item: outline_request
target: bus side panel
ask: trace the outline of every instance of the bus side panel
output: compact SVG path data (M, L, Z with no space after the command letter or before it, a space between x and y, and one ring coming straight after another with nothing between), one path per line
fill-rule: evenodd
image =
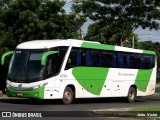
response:
M82 85L83 92L83 96L86 97L100 97L101 92L104 87L104 84L106 80L106 77L108 73L109 68L105 68L91 67L77 67L73 68L73 69L72 73L74 77L78 82L81 87Z
M62 71L58 77L57 75L57 78L56 87L60 89L60 95L61 93L60 97L63 98L63 93L66 87L69 86L73 86L75 89L74 93L75 91L75 98L83 98L84 95L83 92L84 91L82 86L76 81L78 80L75 80L74 76L72 74L72 69L67 69L69 70Z
M44 99L58 99L62 98L62 95L61 90L57 85L59 82L59 80L57 80L57 76L55 77L51 77L53 78L48 79L48 84L45 86Z
M157 67L153 68L151 75L149 79L148 85L146 86L145 91L144 91L137 89L137 96L142 96L153 95L155 93L156 79L156 68ZM142 81L141 85L142 84L145 84L143 83L144 81L146 80ZM143 75L146 76L145 72Z
M78 82L79 85L82 86L83 92L83 96L84 98L99 97L122 97L127 96L128 92L130 86L134 84L137 74L138 70L134 69L126 69L110 68L107 73L103 83L102 82L102 76L104 76L99 74L103 72L103 71L107 71L103 68L96 68L96 71L94 68L90 68L84 67L82 69L77 67L73 73L73 75ZM77 92L77 97L80 97ZM85 70L89 69L89 71L88 72ZM74 73L75 72L77 73Z
M127 96L128 92L130 86L134 84L138 70L134 69L124 69L114 68L110 68L109 73L107 77L107 80L111 80L112 82L112 88L111 86L112 92L111 97L123 97Z

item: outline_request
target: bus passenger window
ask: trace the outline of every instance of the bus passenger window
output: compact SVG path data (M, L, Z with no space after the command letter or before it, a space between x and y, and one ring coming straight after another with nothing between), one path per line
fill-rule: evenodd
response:
M79 66L81 65L81 49L79 49L78 48L77 53L76 65Z
M150 68L154 68L155 64L155 56L153 55L151 55L151 62L150 60L151 64L150 62Z
M86 66L91 66L92 64L91 58L91 54L90 50L86 50Z
M112 62L113 67L120 68L129 68L130 63L129 54L122 52L117 52L117 54L113 53L113 59L114 57L113 64Z
M86 53L85 49L81 49L81 66L86 66Z
M140 60L141 62L140 55L141 54L136 54L132 53L130 56L130 68L136 69L140 69L140 65L141 67L140 63L141 64Z
M112 60L111 67L115 68L119 67L117 66L118 58L116 53L112 53Z
M118 68L125 68L125 62L124 64L125 60L125 56L121 53L118 53Z
M100 58L99 51L97 50L91 50L91 62L93 67L97 67L100 66Z
M112 53L106 51L102 51L101 56L101 66L104 67L111 67L112 61Z
M128 54L126 54L126 60L125 65L126 63L126 68L129 68L130 66L130 55Z
M45 69L45 76L46 78L54 75L58 74L59 70L59 69L58 65L59 67L58 59L58 54L54 54L49 56L48 56Z
M154 60L155 62L154 56L150 55L143 55L142 60L142 66L141 64L143 70L144 69L150 69L154 67Z
M75 48L74 47L71 51L71 52L67 61L67 63L65 69L66 70L74 67L77 66L77 62L81 62L79 61L77 61L77 49Z

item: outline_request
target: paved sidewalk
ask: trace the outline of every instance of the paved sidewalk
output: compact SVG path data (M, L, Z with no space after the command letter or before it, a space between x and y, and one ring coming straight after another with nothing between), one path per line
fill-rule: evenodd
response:
M9 97L5 94L2 94L4 95L0 96L0 100L5 99L23 99L25 98L15 97Z
M14 97L9 97L5 94L4 94L0 96L0 99L9 99Z
M0 99L11 99L16 97L9 97L5 94L2 93L2 91L0 91Z
M2 91L0 91L0 98L3 94Z

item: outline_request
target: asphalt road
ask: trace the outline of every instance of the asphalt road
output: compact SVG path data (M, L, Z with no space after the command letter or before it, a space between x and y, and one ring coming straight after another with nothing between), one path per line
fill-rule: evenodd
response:
M156 104L160 104L160 96L149 96L147 97L136 98L138 99L133 103L127 103L124 98L113 98L93 99L78 99L73 102L73 104L69 105L63 105L61 101L62 100L44 100L28 99L10 98L4 97L0 98L0 111L2 112L7 111L11 112L10 111L18 113L33 112L42 114L42 117L46 116L51 117L56 117L61 120L60 117L62 118L65 117L65 118L72 117L79 117L84 116L82 117L87 117L87 119L91 119L89 118L90 116L92 120L97 119L97 118L102 119L103 116L95 114L93 111L101 110L104 111L123 111L133 107L141 105ZM114 120L114 118L108 118L107 116L107 120L108 119ZM83 119L81 118L79 118L79 120Z

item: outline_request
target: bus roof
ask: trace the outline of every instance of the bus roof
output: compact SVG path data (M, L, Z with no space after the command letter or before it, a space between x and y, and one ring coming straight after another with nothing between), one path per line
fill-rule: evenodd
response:
M25 42L20 44L15 48L20 49L47 49L52 48L58 46L71 46L87 48L99 49L106 50L120 51L129 52L143 53L150 54L155 54L155 52L154 51L144 50L130 48L118 46L103 44L102 44L98 42L87 41L71 39L55 39L51 40L36 40Z
M67 40L60 40L57 39L53 40L38 40L28 41L20 44L15 48L20 49L44 49L51 48L57 46L69 46L70 44L71 43Z

